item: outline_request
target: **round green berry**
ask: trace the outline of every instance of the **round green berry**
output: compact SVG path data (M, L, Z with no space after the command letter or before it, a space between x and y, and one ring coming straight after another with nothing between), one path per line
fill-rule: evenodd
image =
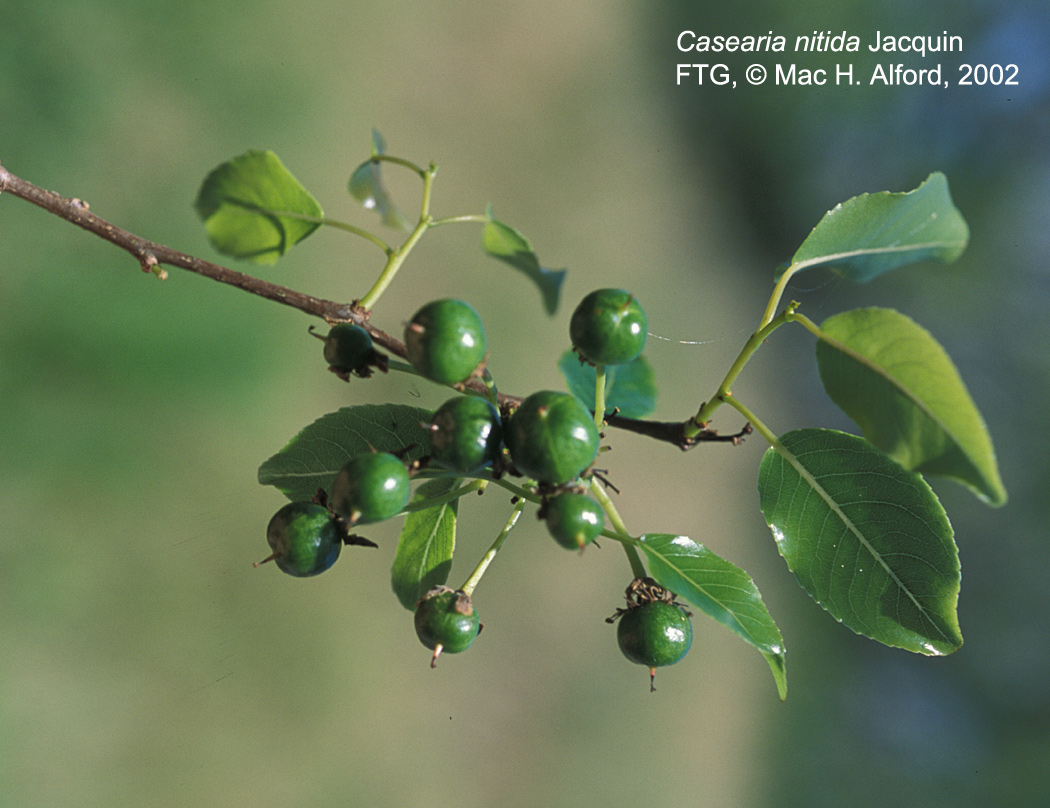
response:
M485 333L480 317L474 308L462 300L442 299L426 304L416 313L405 329L406 354L409 361L422 375L434 381L448 385L460 383L469 378L485 357L487 347Z
M432 457L442 467L464 474L473 474L493 461L498 454L502 438L502 428L499 412L488 400L473 396L457 396L443 403L435 413L430 424Z
M416 633L423 645L434 651L431 663L432 668L441 653L459 653L468 649L480 630L479 616L469 596L461 591L455 591L447 587L440 586L432 589L417 603L414 621Z
M271 519L267 528L267 540L273 552L265 561L274 560L282 571L295 577L307 577L316 575L330 568L338 558L343 544L344 531L328 509L318 504L303 501L289 503L280 509Z
M371 337L365 329L350 323L341 323L332 327L324 341L324 358L334 370L347 374L365 369L373 358L375 353Z
M570 320L570 336L573 345L579 354L593 364L612 365L630 362L642 352L646 342L648 326L647 316L639 303L630 292L620 289L599 289L587 295L576 308Z
M632 605L620 615L617 631L618 644L624 656L632 662L648 667L652 672L654 668L672 665L681 660L689 650L693 638L690 617L677 605L660 601L655 601L638 605Z
M329 499L330 507L351 525L379 522L392 517L402 510L408 502L410 491L409 475L403 462L391 453L365 453L354 458L342 467L333 484Z
M541 482L563 484L575 479L589 467L597 455L600 441L600 436L591 414L574 395L552 391L540 391L527 397L509 418L504 431L504 439L515 466L520 472Z
M551 535L560 546L573 550L581 550L598 536L604 527L604 514L599 504L586 495L570 492L565 492L551 498L547 501L545 510L547 527Z

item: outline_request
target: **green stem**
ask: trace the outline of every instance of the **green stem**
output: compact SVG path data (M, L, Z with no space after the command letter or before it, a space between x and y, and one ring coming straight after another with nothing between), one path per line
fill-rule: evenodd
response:
M598 364L596 367L596 379L595 402L594 418L596 426L600 432L603 428L605 424L605 418L606 370L605 364Z
M442 505L476 491L483 491L490 481L486 479L476 479L471 482L463 485L447 493L428 499L409 503L401 512L401 515L424 510Z
M759 325L759 329L763 328L772 321L781 299L788 283L798 267L792 265L785 270L776 284Z
M425 172L411 163L397 158L387 158L388 161L411 167L420 172L423 179L423 189L420 216L416 226L402 245L389 253L387 262L371 289L358 301L360 306L366 310L371 310L396 275L404 261L423 235L432 226L432 219L429 212L433 180L437 170L433 163ZM382 159L384 155L379 155L373 159Z
M482 381L485 387L486 397L494 407L499 408L499 394L493 377L487 367L486 367L482 375Z
M511 515L500 533L468 579L459 589L470 598L477 585L516 524L525 506L525 499L519 499L515 504Z
M695 437L703 430L715 411L732 396L731 387L742 370L768 337L778 328L792 320L797 303L793 301L781 314L764 325L751 336L730 368L715 394L701 406L696 415L685 424L684 433L687 438Z
M388 359L388 370L402 372L418 376L422 376L415 367L408 363L392 359Z
M519 498L536 504L542 504L542 497L522 487L510 482L504 478L500 478L493 481L496 484L510 492Z
M798 323L803 326L812 333L819 339L827 339L827 334L809 318L803 315L792 312L788 314L788 321Z
M780 447L780 441L773 432L742 403L730 394L724 398L724 402L730 405L739 412L751 423L755 430L775 448Z
M322 225L345 231L363 238L371 242L377 246L389 256L391 248L385 241L370 232L347 223L337 220L321 217L319 223ZM303 219L309 221L308 216Z
M590 486L592 492L605 511L615 531L614 536L603 531L603 535L608 535L620 542L625 551L633 574L635 578L642 578L647 576L647 572L636 548L627 542L633 540L614 504L604 488L596 478L592 478Z
M389 256L393 249L383 240L371 232L342 221L323 216L314 216L291 211L275 211L262 208L248 207L252 210L269 215L322 225L347 232L365 239L373 243Z
M367 310L371 310L382 294L391 283L410 252L429 227L429 218L423 217L403 244L398 248L389 254L387 262L373 286L358 302L361 307Z
M371 160L374 162L386 162L407 168L416 173L425 179L426 173L435 174L438 168L431 163L429 169L424 169L409 160L391 155L385 154L373 154Z
M436 227L449 224L462 223L477 223L486 224L490 221L490 217L482 214L467 214L463 215L442 218L433 220L431 226Z

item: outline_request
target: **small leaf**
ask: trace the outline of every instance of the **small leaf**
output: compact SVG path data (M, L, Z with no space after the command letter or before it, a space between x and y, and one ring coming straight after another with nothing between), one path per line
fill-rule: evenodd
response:
M537 285L541 293L545 309L548 315L554 315L558 306L561 288L567 270L553 270L542 267L529 241L517 230L492 218L491 207L488 212L489 222L484 226L482 234L482 246L487 253L524 273Z
M606 367L606 410L611 413L614 408L619 408L619 415L630 418L640 418L649 414L655 409L657 394L652 370L644 356L640 356L628 363ZM595 366L582 361L574 351L568 350L560 357L558 365L566 380L569 390L590 409L594 408L596 380Z
M640 537L637 543L647 557L650 574L663 586L682 597L731 630L763 654L773 673L781 700L785 699L787 690L784 644L779 630L770 615L757 588L747 573L687 537L664 534L647 534Z
M991 505L1002 506L1008 498L999 476L994 451L985 423L947 353L929 333L904 315L888 309L866 308L835 315L823 323L816 350L821 377L829 397L856 422L867 439L906 468L923 473L950 477L965 484Z
M945 175L935 171L918 188L906 193L884 192L853 197L826 213L794 255L788 271L792 273L818 266L829 266L852 281L867 282L885 272L910 263L932 259L951 262L960 256L968 242L969 231L964 219L952 202Z
M353 457L373 450L399 453L409 447L414 447L403 456L407 459L417 459L429 453L429 433L422 425L429 422L431 414L428 410L402 405L388 404L351 406L323 416L302 430L279 452L263 463L258 472L259 482L264 485L274 485L293 501L309 500L320 487L328 491L340 468Z
M444 504L407 514L404 522L391 571L392 588L405 609L413 611L419 598L432 587L445 584L450 572L455 545L458 498ZM450 492L460 484L461 478L443 477L427 481L418 487L411 502L425 501Z
M206 177L198 194L195 206L216 249L225 254L263 264L271 264L320 227L319 222L297 218L295 214L316 219L323 216L323 210L316 200L285 167L273 151L249 151L217 167Z
M405 230L410 229L410 224L394 203L382 180L380 163L371 158L358 166L351 175L348 184L348 189L351 196L367 209L376 211L380 216L383 225L396 229ZM385 153L385 141L377 130L372 129L372 157Z
M762 510L781 554L805 590L834 617L854 631L887 645L929 655L950 654L963 644L956 612L960 581L960 566L952 530L940 502L919 474L906 470L861 437L831 430L807 429L787 433L762 457L758 485Z

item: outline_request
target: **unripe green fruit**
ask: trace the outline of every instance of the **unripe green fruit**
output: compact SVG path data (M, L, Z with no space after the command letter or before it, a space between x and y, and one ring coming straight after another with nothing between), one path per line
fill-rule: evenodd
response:
M329 510L321 505L303 501L290 503L281 508L271 519L267 528L267 540L273 552L271 558L282 571L295 577L307 577L316 575L330 568L338 558L343 544L344 532Z
M576 397L569 394L550 391L540 391L527 397L509 418L504 431L504 439L516 468L522 473L539 481L554 484L563 484L575 479L589 467L597 455L601 437L591 414Z
M433 460L445 468L464 474L472 474L491 463L498 455L502 438L502 427L499 412L487 399L471 396L456 396L440 406L431 420L431 447Z
M647 316L639 303L630 292L620 289L600 289L588 294L580 303L570 319L570 337L573 345L581 356L595 365L612 365L630 362L642 352L646 342L648 327Z
M432 668L441 653L459 653L468 649L480 630L479 616L469 596L461 591L455 591L443 586L432 588L417 604L414 620L417 635L424 646L433 650Z
M546 504L546 521L549 532L558 544L567 549L581 550L598 536L604 527L604 514L599 504L586 495L570 492L565 492L549 499Z
M333 484L329 500L330 507L351 525L375 523L393 517L403 509L408 501L410 493L409 475L402 461L390 453L367 453L355 457L342 467Z
M365 329L351 323L341 323L332 327L325 339L323 352L325 360L337 371L349 373L365 368L374 356L374 349L371 337Z
M453 299L440 299L427 304L416 313L405 329L406 354L410 363L425 377L443 384L458 384L469 378L485 357L487 347L485 334L481 320L474 308L464 301Z
M617 629L617 639L622 652L630 661L653 669L674 664L682 659L690 648L692 637L691 621L687 614L677 605L659 601L630 607L620 615Z

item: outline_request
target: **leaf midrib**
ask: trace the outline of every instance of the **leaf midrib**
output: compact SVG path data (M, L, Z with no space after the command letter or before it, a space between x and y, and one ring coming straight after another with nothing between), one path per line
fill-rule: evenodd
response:
M942 240L920 243L876 248L872 247L814 257L793 264L789 269L792 275L802 270L828 263L840 262L861 256L896 253L933 249L954 248L966 245L966 240Z
M649 545L642 542L647 552L658 558L677 574L686 579L690 585L702 593L710 600L732 616L736 624L746 635L750 644L764 652L780 656L780 654L767 644L755 638L751 631L736 617L739 610L728 607L724 601L710 594L707 589L689 578L687 571L669 561L670 557ZM691 556L673 556L677 557L693 557Z
M861 531L842 510L837 503L795 455L778 440L774 444L774 449L787 460L808 485L820 496L848 530L853 534L875 562L883 568L900 590L905 593L918 610L947 642L952 643L952 638L945 634L930 613L916 598L910 590L865 537Z
M828 344L863 365L888 382L893 388L897 390L915 406L952 441L953 445L961 451L975 471L985 480L985 475L971 453L964 444L960 442L955 432L907 387L882 366L840 341L828 335L821 329L822 334L821 339Z

